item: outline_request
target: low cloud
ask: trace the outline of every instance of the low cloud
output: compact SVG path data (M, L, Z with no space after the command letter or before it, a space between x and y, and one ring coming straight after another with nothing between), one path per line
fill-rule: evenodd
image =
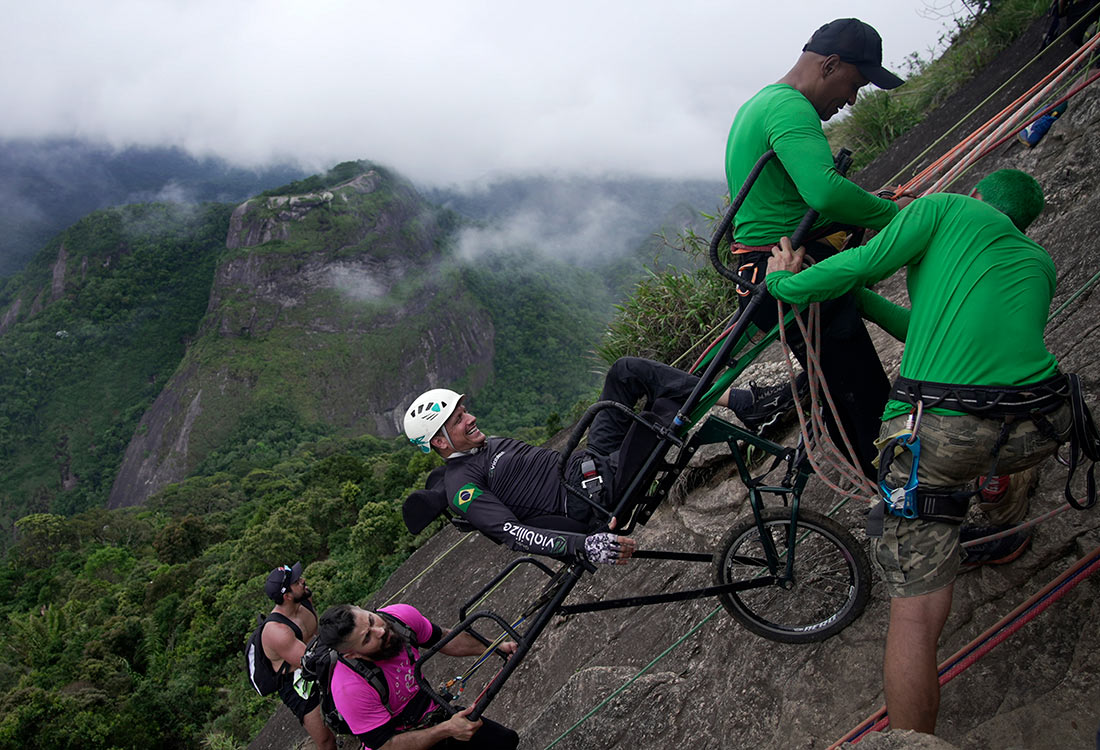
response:
M459 232L458 253L463 259L470 260L487 253L533 251L568 262L588 261L622 256L638 242L639 231L630 227L641 220L634 210L614 199L605 197L594 200L581 210L565 213L556 211L554 204L538 208L526 207L485 227L468 227Z
M962 4L954 0L942 18L921 17L927 2L884 3L879 0L782 0L769 4L684 0L675 5L647 0L627 4L568 1L538 6L491 0L471 4L426 0L413 5L336 0L320 3L202 0L114 0L108 3L46 0L21 5L0 24L0 66L13 73L0 78L0 138L80 138L116 146L176 146L196 156L220 156L242 166L294 162L314 170L357 157L381 161L421 183L469 182L490 171L561 171L589 174L610 170L667 178L720 178L725 134L737 108L760 87L782 76L816 27L836 17L856 15L878 27L883 36L887 63L897 70L908 53L927 50Z
M375 301L383 298L387 291L386 286L382 283L371 273L364 268L340 265L335 265L327 268L328 280L331 286L352 299L360 302Z

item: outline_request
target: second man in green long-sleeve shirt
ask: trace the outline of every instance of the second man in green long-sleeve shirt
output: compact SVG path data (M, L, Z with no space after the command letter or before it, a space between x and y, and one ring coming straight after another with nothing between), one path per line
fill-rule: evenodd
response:
M916 517L895 514L881 501L874 511L884 512L882 534L874 543L874 558L892 599L884 662L885 695L892 728L934 732L939 704L936 647L952 602L954 578L960 566L960 526L977 474L1014 473L1038 465L1067 438L1071 422L1070 407L1058 392L1064 380L1042 337L1055 287L1055 267L1047 252L1022 233L1043 207L1042 190L1030 176L1015 170L999 170L979 183L973 196L934 194L916 200L870 242L800 271L802 259L786 239L775 253L765 282L772 295L796 305L856 291L874 312L871 317L906 342L899 374L917 390L897 389L883 414L883 441L913 433L919 440L919 459L912 450L884 459L883 472L888 488L902 487L915 468L917 496L952 498L954 523L938 508L919 503ZM905 267L912 312L896 307L863 287ZM987 509L989 519L1002 528L1020 521L1027 511L1026 493L1002 499ZM951 408L925 408L916 425L905 425L916 404L949 404ZM1004 410L999 406L1020 397L1027 401L1027 412ZM967 402L956 395L962 391L980 396ZM1024 548L1017 545L1008 560Z

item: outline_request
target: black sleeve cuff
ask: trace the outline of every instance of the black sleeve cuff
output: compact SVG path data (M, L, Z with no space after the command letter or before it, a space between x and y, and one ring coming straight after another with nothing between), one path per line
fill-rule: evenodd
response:
M392 720L387 723L366 732L354 735L363 743L364 747L373 749L380 748L387 742L397 733Z
M432 631L430 637L423 643L419 645L426 648L430 648L436 644L441 640L443 634L441 628L433 622L432 624Z

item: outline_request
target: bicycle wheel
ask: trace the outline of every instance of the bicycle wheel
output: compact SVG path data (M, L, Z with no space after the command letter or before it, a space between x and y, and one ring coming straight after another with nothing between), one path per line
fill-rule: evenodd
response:
M789 643L805 643L825 640L844 629L861 614L869 598L871 579L870 565L865 551L848 530L835 521L819 513L801 509L797 523L793 581L718 595L727 611L749 630L768 639ZM726 534L716 558L716 583L720 585L771 575L756 520L748 516ZM779 559L778 576L785 575L791 517L790 508L768 508L760 512L764 527Z

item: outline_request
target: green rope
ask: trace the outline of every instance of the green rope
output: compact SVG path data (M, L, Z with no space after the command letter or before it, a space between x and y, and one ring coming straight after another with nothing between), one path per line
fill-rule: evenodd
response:
M443 559L458 546L469 538L469 535L463 534L459 540L427 566L423 570L400 589L388 598L381 606L386 606L405 591Z
M516 572L520 568L514 568L470 607L471 610L475 609L485 601Z
M606 697L570 727L563 732L548 745L544 750L549 750L612 700L645 674L658 662L699 630L723 608L719 606L713 610L687 632L639 671L636 675Z
M703 337L692 344L675 360L669 365L674 367L680 363L685 357L701 345L710 341L716 332L723 328L726 324L725 320L722 320L703 335Z
M1100 270L1083 285L1049 316L1048 320L1048 324L1052 321L1064 311L1076 300L1097 282L1100 278Z

